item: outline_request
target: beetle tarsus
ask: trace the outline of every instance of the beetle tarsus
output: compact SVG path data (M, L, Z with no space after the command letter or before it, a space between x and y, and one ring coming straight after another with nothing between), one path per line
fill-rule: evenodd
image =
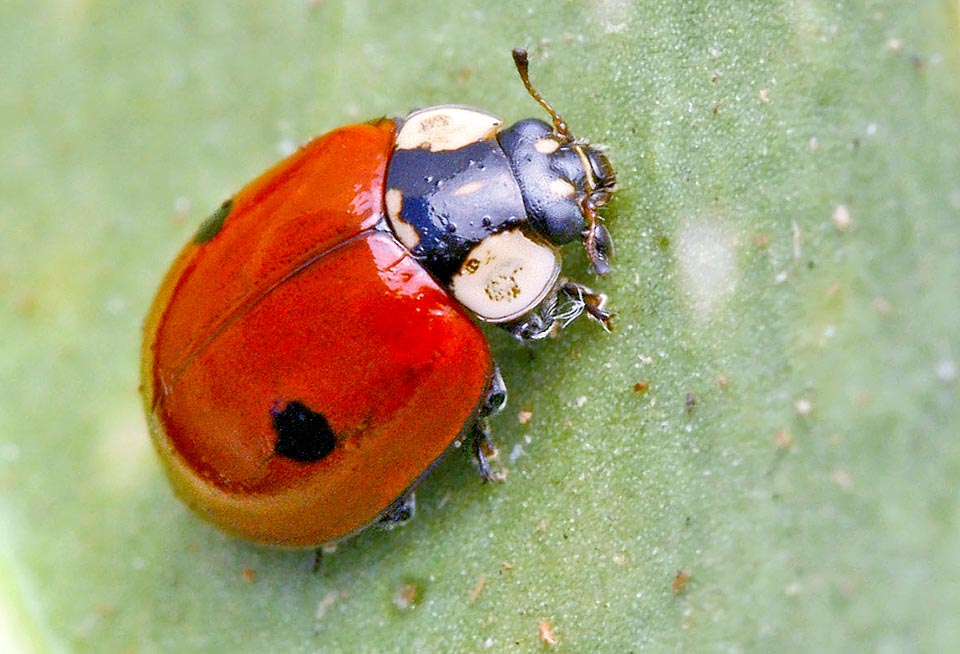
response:
M472 430L471 441L471 448L473 457L477 464L481 480L485 483L495 481L496 477L493 472L489 462L493 458L497 456L498 452L490 436L489 427L485 418L481 418L475 424Z
M584 285L570 281L566 281L559 291L574 303L577 308L577 314L586 313L590 318L599 323L605 331L612 331L612 322L613 314L604 308L607 299L604 294L595 292Z

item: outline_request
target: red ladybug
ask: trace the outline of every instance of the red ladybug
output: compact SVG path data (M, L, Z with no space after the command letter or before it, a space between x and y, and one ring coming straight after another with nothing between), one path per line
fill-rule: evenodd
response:
M517 49L513 57L526 89L551 117L553 125L531 118L506 127L488 112L452 104L426 108L399 119L382 119L338 129L315 139L249 184L210 216L169 269L146 320L142 360L142 392L152 438L176 492L192 509L224 530L256 542L299 548L339 540L379 521L397 522L411 516L414 489L444 453L468 440L485 479L491 475L484 453L488 416L502 409L507 393L485 339L473 319L499 325L521 340L540 339L584 313L608 327L603 296L561 276L560 245L580 238L595 272L606 273L612 242L596 211L609 200L616 176L606 156L574 136L528 81L526 51Z

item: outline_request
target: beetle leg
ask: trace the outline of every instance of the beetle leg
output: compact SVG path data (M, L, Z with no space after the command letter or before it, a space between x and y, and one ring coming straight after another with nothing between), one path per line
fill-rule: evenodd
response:
M479 466L481 479L485 482L492 481L494 477L489 464L489 459L497 456L497 451L490 437L488 418L502 410L507 400L507 390L498 365L494 362L494 368L485 399L479 410L477 419L471 429L469 437L472 453ZM397 498L375 523L379 527L389 529L402 525L414 517L416 509L415 493L411 490Z
M612 314L604 309L607 297L603 294L595 292L581 284L567 280L561 285L560 293L572 302L573 306L569 309L570 317L565 316L558 312L556 318L563 327L582 313L586 313L590 318L596 321L608 332L612 330Z
M498 452L490 437L490 433L489 427L485 418L481 418L475 423L470 437L472 454L478 466L481 481L485 483L495 479L488 459L495 457Z
M469 437L471 452L478 466L480 475L483 482L491 481L495 478L488 460L497 456L497 449L490 436L489 417L501 411L507 402L507 390L498 366L495 362L493 373L484 403L480 408L478 417L471 429Z
M473 457L477 464L482 483L497 481L502 478L496 474L490 464L490 460L495 458L499 455L499 451L491 437L487 418L482 418L475 423L471 436L471 450Z
M397 498L377 521L377 526L387 529L391 529L398 526L401 526L414 517L416 510L416 506L415 493L412 491Z
M607 296L596 292L584 285L562 277L546 299L534 310L515 322L502 324L504 328L519 340L525 342L537 340L553 335L584 313L601 325L605 331L611 331L613 315L604 309ZM608 233L605 228L601 226L597 233L599 240L606 240Z
M506 404L508 395L506 386L503 379L498 365L494 361L494 367L493 372L484 403L481 407L479 413L479 418L485 418L497 414L503 409Z

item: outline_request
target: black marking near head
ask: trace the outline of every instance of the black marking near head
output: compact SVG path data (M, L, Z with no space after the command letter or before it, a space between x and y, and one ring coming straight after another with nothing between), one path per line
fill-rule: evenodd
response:
M194 244L203 244L209 241L217 235L222 228L225 221L231 211L233 203L233 198L227 200L202 223L195 234L193 240Z
M336 438L326 418L320 413L312 410L300 401L291 401L281 408L271 409L274 430L278 437L274 450L276 454L302 463L316 462L323 459L335 449Z

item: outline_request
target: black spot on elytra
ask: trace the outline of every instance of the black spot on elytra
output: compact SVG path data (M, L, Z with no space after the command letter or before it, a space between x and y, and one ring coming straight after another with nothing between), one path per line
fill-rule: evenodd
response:
M193 240L194 244L203 244L209 241L217 235L222 228L225 221L232 210L233 198L227 200L203 222L195 234Z
M300 401L291 401L281 408L271 409L274 429L278 437L274 450L276 454L303 463L315 462L324 458L334 450L336 443L335 436L326 418L320 413L312 410Z

